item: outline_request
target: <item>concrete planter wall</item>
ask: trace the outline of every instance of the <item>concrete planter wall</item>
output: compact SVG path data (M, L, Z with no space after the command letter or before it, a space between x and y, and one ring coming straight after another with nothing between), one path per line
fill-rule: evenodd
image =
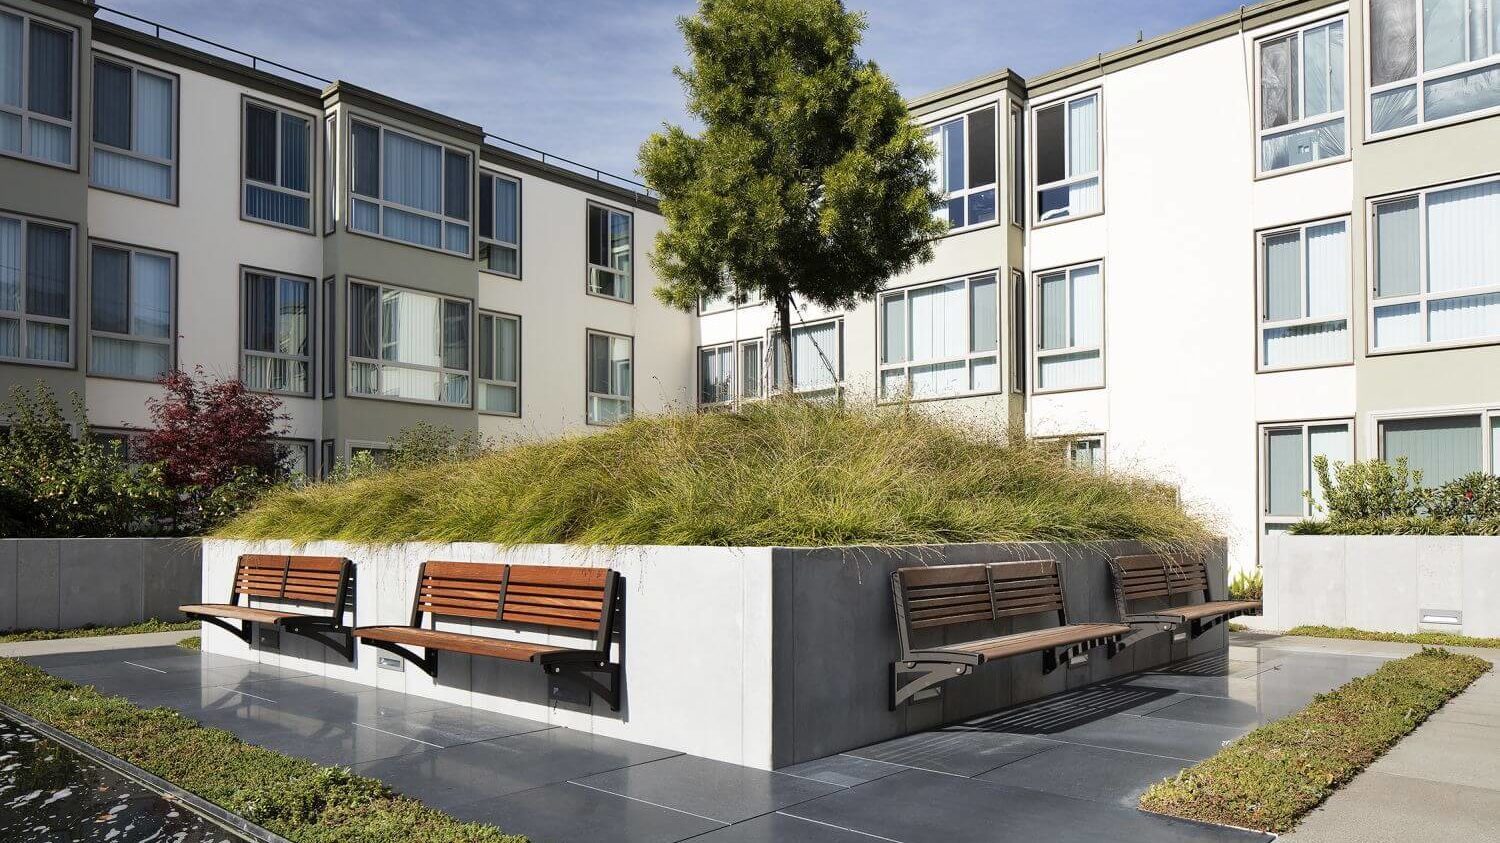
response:
M1262 547L1266 610L1258 626L1282 630L1305 624L1354 627L1367 630L1395 632L1444 631L1476 636L1500 636L1500 537L1390 536L1306 536L1268 535ZM1453 619L1455 623L1432 623L1437 618Z
M148 619L183 620L177 606L198 600L202 567L201 541L195 538L65 538L61 539L0 539L0 631L15 629L65 629L88 625L105 626L127 625Z
M552 545L509 548L480 544L358 546L335 542L306 544L207 540L204 553L203 600L227 600L236 558L244 552L344 555L357 564L358 587L351 624L407 624L418 566L426 559L556 565L610 565L624 575L624 624L616 644L623 648L625 703L617 714L596 699L583 704L553 698L537 666L445 653L435 681L410 665L400 672L379 666L375 649L359 646L353 666L317 643L283 634L276 649L245 644L222 630L205 626L203 648L374 686L451 701L755 767L775 769L1226 646L1223 626L1192 642L1157 635L1108 660L1101 649L1088 660L1042 676L1039 656L986 666L971 677L947 683L939 697L887 711L887 669L898 651L888 575L899 566L1056 557L1062 564L1071 621L1108 620L1115 616L1105 562L1109 556L1142 551L1138 544L1121 542L1086 547L1044 544L961 545L915 548L838 548L816 549L668 547L590 548ZM486 633L487 629L530 640L567 640L493 624L443 622L438 628ZM1013 632L1010 621L966 631L971 635ZM1216 583L1224 580L1223 546L1209 560Z

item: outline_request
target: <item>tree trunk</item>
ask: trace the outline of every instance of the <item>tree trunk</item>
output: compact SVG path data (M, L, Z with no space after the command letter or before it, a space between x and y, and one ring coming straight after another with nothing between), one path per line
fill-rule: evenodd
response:
M790 397L794 392L795 387L791 354L790 322L790 293L778 293L775 297L775 302L778 331L776 339L777 353L772 355L773 361L779 360L781 365L776 367L772 375L775 379L776 391L781 397Z

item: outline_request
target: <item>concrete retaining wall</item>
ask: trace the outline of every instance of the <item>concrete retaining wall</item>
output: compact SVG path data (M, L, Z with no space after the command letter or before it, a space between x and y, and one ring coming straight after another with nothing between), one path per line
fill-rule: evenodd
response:
M618 714L596 699L581 704L551 697L546 678L535 665L443 653L435 681L408 664L401 672L378 666L379 651L361 645L353 665L317 643L283 634L276 646L247 645L220 629L204 626L204 648L359 683L432 697L760 768L774 768L824 756L1226 645L1223 627L1190 643L1156 636L1108 661L1101 650L1086 662L1041 677L1039 655L984 667L974 676L947 683L939 697L887 711L887 671L897 649L888 573L904 565L1056 558L1062 562L1071 621L1109 620L1115 616L1104 562L1108 556L1141 551L1133 542L1084 547L1046 544L959 545L925 548L843 548L819 549L671 547L587 548L555 545L508 548L482 544L408 545L374 548L334 542L309 543L205 541L203 600L227 600L236 557L249 552L348 556L356 562L358 583L354 609L345 620L356 625L408 624L417 569L427 559L557 565L610 565L624 576L624 624L616 644L624 653L624 705ZM444 622L437 628L561 643L569 638L483 622ZM1209 561L1216 582L1224 582L1223 547ZM1014 631L1008 622L966 632L993 635Z
M1366 630L1395 632L1442 631L1477 636L1500 636L1500 537L1396 536L1308 536L1268 535L1262 547L1266 611L1258 626L1282 630L1305 624L1353 627ZM1456 618L1458 623L1434 623L1431 618Z
M199 599L202 549L199 538L66 538L62 539L0 539L0 631L14 629L65 629L88 625L103 626L125 625L152 618L184 620L176 607Z

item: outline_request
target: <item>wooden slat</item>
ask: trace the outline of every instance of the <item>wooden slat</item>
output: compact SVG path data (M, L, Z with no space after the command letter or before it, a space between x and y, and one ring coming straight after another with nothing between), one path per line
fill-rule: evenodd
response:
M345 560L341 557L317 556L307 556L291 555L290 560L290 570L294 572L328 572L337 576L342 570Z
M503 621L539 625L568 627L584 630L595 630L598 626L598 621L555 617L550 615L541 615L525 612L507 610L501 615Z
M904 588L909 590L926 587L941 586L957 586L977 583L981 588L987 588L988 580L984 564L908 568L898 569L898 576Z
M501 564L460 562L427 561L425 568L425 576L435 578L472 580L478 582L487 582L500 583L504 577L507 566Z
M510 570L510 587L518 585L582 586L604 587L612 569L606 568L562 567L525 565L511 565Z

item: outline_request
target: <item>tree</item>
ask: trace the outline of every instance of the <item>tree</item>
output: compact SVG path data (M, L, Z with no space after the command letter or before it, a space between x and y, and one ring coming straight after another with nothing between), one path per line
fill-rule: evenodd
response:
M910 117L894 83L873 64L855 55L865 26L863 14L847 12L839 0L702 0L697 15L678 19L691 57L691 68L675 68L687 92L687 109L705 128L696 136L673 124L649 138L640 150L641 174L658 193L666 227L657 235L652 262L662 282L655 293L664 303L687 310L705 296L758 292L776 308L781 366L776 376L779 391L791 392L790 313L793 298L833 309L873 296L890 277L932 257L932 243L947 227L933 215L941 199L930 184L930 166L936 151Z

